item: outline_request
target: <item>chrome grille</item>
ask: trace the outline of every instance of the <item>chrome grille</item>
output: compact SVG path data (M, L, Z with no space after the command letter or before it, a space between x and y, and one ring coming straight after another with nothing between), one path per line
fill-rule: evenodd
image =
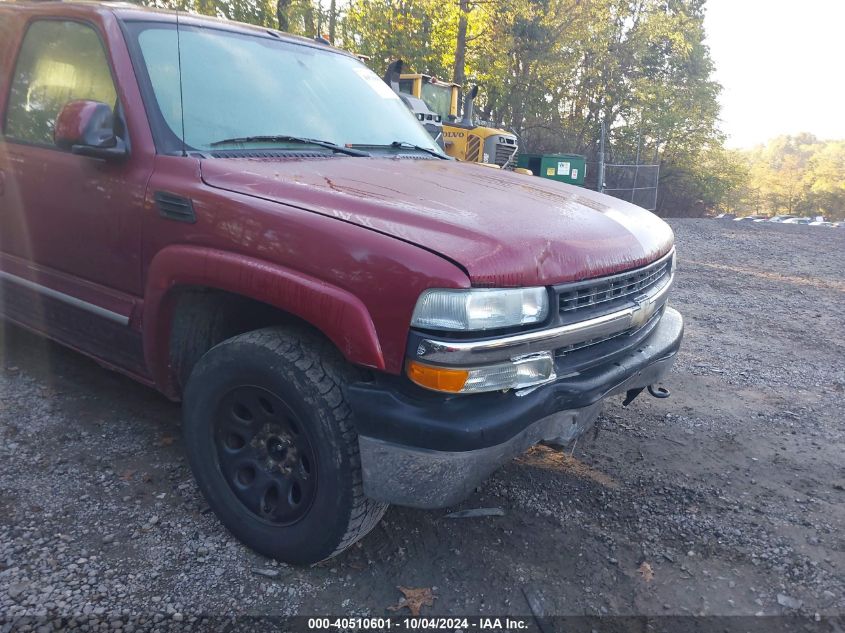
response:
M501 167L510 161L509 165L511 166L515 165L515 161L511 159L518 148L514 145L510 145L499 143L497 143L495 150L494 163Z
M555 352L558 356L585 348L594 345L608 341L628 333L628 330L611 335L590 339L583 342L566 346L555 350Z
M639 328L626 330L609 335L590 339L582 342L568 345L555 350L556 356L562 356L582 349L594 345L607 342L625 335L631 334L644 328L651 327L662 315L662 308L650 318L649 321Z
M660 286L668 280L671 274L673 252L654 263L631 271L593 280L560 286L556 288L560 314L567 314L579 310L598 307L604 308L617 303L624 303L638 295Z

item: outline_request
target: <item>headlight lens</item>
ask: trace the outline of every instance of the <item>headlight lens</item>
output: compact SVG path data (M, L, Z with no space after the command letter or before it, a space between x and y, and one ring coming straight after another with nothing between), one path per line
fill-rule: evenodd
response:
M412 319L412 326L427 329L459 331L473 331L503 328L542 322L548 314L548 293L544 287L500 289L433 289L423 292L416 305Z
M479 393L493 391L525 388L549 382L556 378L552 353L544 352L508 362L471 368L451 368L428 365L417 361L409 361L407 365L407 376L417 384L428 389L450 393Z

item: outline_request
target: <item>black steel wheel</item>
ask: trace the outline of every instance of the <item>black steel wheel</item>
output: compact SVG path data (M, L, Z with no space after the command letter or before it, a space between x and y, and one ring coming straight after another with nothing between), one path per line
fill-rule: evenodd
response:
M307 329L268 328L230 338L207 352L197 363L189 377L183 400L183 430L188 458L198 484L213 511L236 537L262 554L294 564L309 564L335 556L364 536L377 524L388 505L368 499L364 494L357 436L344 392L347 383L359 375L328 342Z
M232 491L249 510L258 517L273 524L290 525L306 515L315 497L318 479L316 454L308 435L308 429L297 416L295 412L276 395L263 388L249 385L237 387L221 399L214 421L215 441L220 468Z

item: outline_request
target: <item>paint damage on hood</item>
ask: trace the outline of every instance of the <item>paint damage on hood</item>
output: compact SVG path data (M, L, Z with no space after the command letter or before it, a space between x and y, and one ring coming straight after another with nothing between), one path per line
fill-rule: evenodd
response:
M273 201L336 218L413 243L448 258L466 270L474 286L516 286L547 285L611 274L650 263L671 250L674 235L668 225L655 215L635 205L579 187L467 163L401 158L337 158L302 160L204 159L201 166L203 180L209 186Z

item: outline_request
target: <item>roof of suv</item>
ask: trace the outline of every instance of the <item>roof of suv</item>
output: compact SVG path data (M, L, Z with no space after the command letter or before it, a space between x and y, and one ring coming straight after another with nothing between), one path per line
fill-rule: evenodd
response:
M266 27L247 24L226 19L171 10L140 6L129 2L116 2L89 0L0 0L0 11L5 8L12 8L16 13L25 8L37 13L50 13L49 8L71 9L73 13L85 12L98 13L109 12L122 20L133 21L154 21L174 23L178 13L180 24L203 27L209 27L254 35L261 35L324 49L328 49L354 57L351 53L317 41Z

